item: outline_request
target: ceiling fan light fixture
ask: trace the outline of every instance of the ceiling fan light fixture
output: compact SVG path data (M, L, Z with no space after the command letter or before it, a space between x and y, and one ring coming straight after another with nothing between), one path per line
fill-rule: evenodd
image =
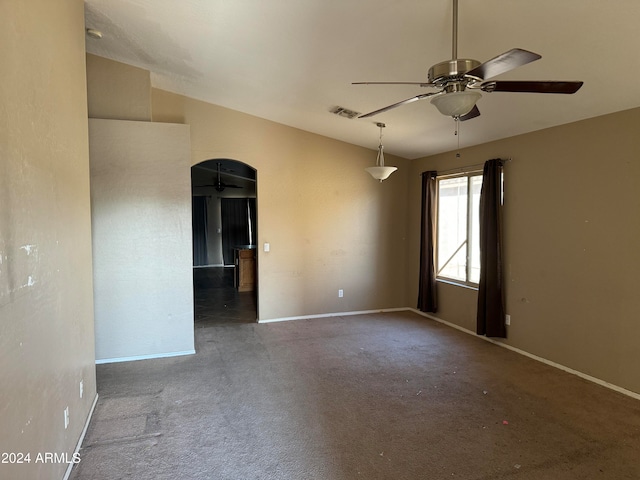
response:
M458 91L436 96L430 102L444 115L454 117L459 117L468 113L472 110L476 103L482 96L479 92L466 90L462 91Z
M383 123L378 123L376 124L380 129L380 140L376 162L376 166L372 167L365 168L365 172L366 171L375 179L381 182L389 177L393 172L397 170L397 167L384 165L384 148L382 144L382 130L386 125Z

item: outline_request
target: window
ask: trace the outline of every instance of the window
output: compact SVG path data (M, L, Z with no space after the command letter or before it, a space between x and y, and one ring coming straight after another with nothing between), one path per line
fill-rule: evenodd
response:
M437 277L467 284L477 285L479 281L480 271L479 226L479 205L482 182L482 172L470 172L460 175L437 178L438 197L437 208Z

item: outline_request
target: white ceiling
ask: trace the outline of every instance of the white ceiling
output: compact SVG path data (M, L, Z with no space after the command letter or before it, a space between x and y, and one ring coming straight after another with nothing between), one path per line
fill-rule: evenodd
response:
M374 122L385 122L384 143L387 152L411 159L458 148L453 119L440 115L427 98L367 119L346 119L329 113L330 108L340 106L365 113L433 89L410 86L353 86L353 81L425 81L429 66L451 58L452 0L86 0L86 26L103 31L101 41L87 37L88 52L150 70L153 86L375 150L380 132ZM636 83L640 76L639 48L640 0L459 0L459 57L485 61L516 46L541 54L543 58L496 78L518 80L584 80L584 87L574 95L549 95L522 93L485 93L477 104L483 115L461 124L460 147L469 146L595 116L640 106L640 94Z

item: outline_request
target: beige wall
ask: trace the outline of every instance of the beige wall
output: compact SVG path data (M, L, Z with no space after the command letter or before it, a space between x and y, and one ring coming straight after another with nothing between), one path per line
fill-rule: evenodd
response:
M80 436L96 393L95 379L87 127L83 2L79 0L7 0L0 2L0 63L3 72L0 86L0 292L0 452L28 452L32 455L30 464L16 465L0 464L0 478L62 479L67 464L35 463L37 453L52 452L72 454ZM63 411L68 405L70 413L70 426L65 430ZM84 383L84 396L80 399L79 386L81 379Z
M194 308L192 264L190 153L188 125L99 119L91 119L89 123L94 285L96 360L102 363L117 361L194 353Z
M631 292L640 263L637 248L640 226L636 214L640 201L635 191L640 175L638 161L640 149L635 130L640 121L640 110L632 110L464 149L460 159L453 152L413 161L391 157L387 161L401 168L380 186L361 171L373 163L374 152L168 92L152 89L152 120L158 122L188 123L191 128L191 164L214 158L229 158L245 162L258 170L259 247L265 242L271 243L271 253L259 252L259 317L263 319L396 307L415 307L417 294L420 192L420 171L482 163L491 157L514 158L506 167L505 241L507 311L512 317L507 344L627 389L640 393L638 327L639 297ZM476 291L440 283L440 317L468 329L475 330ZM344 288L345 298L337 299L337 289Z
M409 189L410 193L409 236L411 240L407 276L409 300L417 291L420 191L419 172L432 169L443 170L459 166L481 163L491 158L513 158L505 167L504 237L505 241L506 312L511 315L507 344L640 394L640 297L636 291L640 266L640 193L640 142L637 131L640 120L640 109L635 109L465 149L458 160L453 152L412 161ZM476 291L439 283L440 309L436 316L475 331Z
M271 243L270 253L258 252L259 300L259 318L264 320L296 316L399 307L405 306L406 213L408 161L388 155L387 163L399 166L400 170L382 184L373 180L363 169L375 163L376 151L354 146L255 117L152 88L152 121L189 124L191 131L191 165L213 158L228 158L246 163L257 169L258 244ZM89 89L90 112L93 102L120 105L113 116L128 119L132 102L122 87L109 89ZM101 78L119 78L131 74L127 83L146 83L146 77L135 74L126 64L99 58L88 65L88 78L94 77L93 67L99 65ZM338 289L344 289L344 298L338 298ZM372 147L376 146L376 137L372 135ZM141 87L133 85L134 92Z
M88 99L88 114L90 118L151 121L151 89L150 72L146 70L87 53L86 58L87 67L86 71Z
M513 316L507 343L640 393L637 276L638 271L640 150L636 129L640 121L640 110L633 110L471 148L458 160L450 153L411 162L391 157L387 161L402 168L380 186L361 170L372 163L374 152L175 95L153 91L154 120L190 123L192 130L192 164L208 158L227 157L247 162L258 169L259 243L272 242L272 252L259 254L261 319L416 304L419 171L481 162L492 157L514 157L506 170L505 228L507 272L507 311ZM0 3L0 63L4 66L0 92L0 252L0 451L72 453L95 395L87 133L83 3L78 0L8 0ZM441 317L472 329L473 300L468 291L442 287ZM66 464L33 464L17 466L0 465L1 478L62 478ZM64 430L62 410L70 407L71 424ZM84 399L79 399L79 381L84 380ZM337 288L345 289L345 298L337 299ZM402 253L409 247L408 263Z
M401 168L382 184L373 180L363 169L374 164L376 152L181 96L152 89L153 121L185 122L191 126L192 165L213 158L228 158L244 162L257 169L259 316L261 320L318 314L398 307L405 306L406 187L409 161L389 156L387 162ZM268 254L261 250L265 242L270 242L271 250ZM344 298L338 298L338 289L344 289Z

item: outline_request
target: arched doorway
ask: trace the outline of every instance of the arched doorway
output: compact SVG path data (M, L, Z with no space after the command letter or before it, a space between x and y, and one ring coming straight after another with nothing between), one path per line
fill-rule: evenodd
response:
M257 203L257 173L254 168L242 162L230 159L218 158L203 161L191 167L192 191L193 264L195 321L196 327L235 323L256 323L258 306L257 291Z

